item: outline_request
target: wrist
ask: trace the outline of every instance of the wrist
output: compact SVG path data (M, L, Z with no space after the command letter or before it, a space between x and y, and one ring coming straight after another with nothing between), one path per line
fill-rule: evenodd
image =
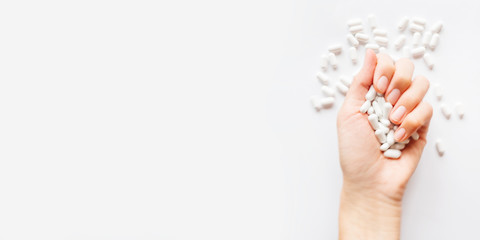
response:
M340 239L399 239L400 234L401 214L402 207L401 204L401 198L397 199L389 197L379 191L362 189L362 190L348 184L344 183L341 194L339 221L339 234Z

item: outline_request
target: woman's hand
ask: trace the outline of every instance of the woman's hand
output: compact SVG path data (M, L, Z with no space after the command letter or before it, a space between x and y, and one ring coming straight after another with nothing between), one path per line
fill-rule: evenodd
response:
M414 65L409 59L401 59L395 62L386 54L375 55L374 51L368 50L365 57L364 66L353 82L338 115L337 124L340 161L343 173L343 183L340 212L340 239L398 239L400 229L401 202L406 184L413 173L419 161L425 145L428 127L432 114L432 106L422 100L429 87L429 82L425 77L417 76L412 80ZM420 140L412 140L402 151L400 159L391 159L385 158L379 149L380 145L367 119L367 115L359 112L359 108L365 101L365 96L372 83L378 93L385 94L385 99L394 106L389 117L390 121L399 125L394 135L396 141L402 141L410 137L412 133L419 132Z

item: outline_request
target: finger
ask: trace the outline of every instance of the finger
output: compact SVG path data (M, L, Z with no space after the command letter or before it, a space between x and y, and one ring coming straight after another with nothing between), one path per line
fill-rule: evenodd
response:
M375 89L377 93L384 94L387 89L389 83L393 76L395 71L395 67L394 62L390 56L386 54L382 53L381 53L377 55L377 63L374 74L374 78L373 84Z
M394 135L395 141L400 142L405 140L411 136L415 132L423 126L428 126L432 116L433 112L432 106L426 102L422 101L417 107L406 116L404 120L395 132Z
M429 88L429 82L426 78L422 76L417 76L409 88L402 94L392 110L389 117L391 122L396 124L400 124L407 115L409 113L421 102Z
M395 64L395 72L389 85L385 95L387 101L394 105L398 100L402 93L410 86L413 73L414 69L414 65L409 59L403 58L398 60Z
M374 71L377 63L377 58L375 53L371 49L367 49L365 57L364 64L362 68L358 74L354 78L345 99L350 99L365 100L365 95L372 84Z

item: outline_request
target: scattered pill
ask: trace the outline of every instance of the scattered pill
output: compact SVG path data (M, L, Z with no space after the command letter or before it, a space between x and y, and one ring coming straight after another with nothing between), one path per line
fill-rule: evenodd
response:
M443 27L443 22L441 21L436 22L432 27L431 30L433 33L440 33Z
M373 43L369 43L367 44L366 44L365 48L367 49L371 49L376 53L380 52L379 51L380 46L377 44Z
M320 67L324 72L327 71L329 63L328 56L327 54L323 54L321 57L320 62Z
M331 45L328 47L328 51L333 53L337 55L341 53L342 51L342 45L340 44L334 44L332 45Z
M320 111L322 109L321 98L322 97L318 96L314 95L315 96L311 96L310 99L312 105L315 109L316 111Z
M426 26L426 19L418 17L413 17L412 20L413 23L424 26L425 24Z
M413 45L415 47L419 46L420 44L421 46L421 34L419 32L415 32L412 39Z
M355 33L363 32L364 28L363 25L356 25L351 27L350 26L349 31L353 34L357 34Z
M335 54L333 53L329 53L328 56L329 62L333 69L337 69L338 67L338 61Z
M411 52L411 48L408 46L404 46L402 51L402 55L403 53L404 57L409 58L411 58L412 54Z
M358 25L362 25L362 19L358 18L353 18L355 19L351 19L348 21L347 22L348 27L350 27Z
M358 56L357 49L354 47L350 47L349 50L349 55L351 60L353 64L356 64L358 61Z
M319 72L317 74L317 78L320 82L320 83L324 85L328 85L330 81L330 79L325 73Z
M385 157L393 159L398 159L401 155L401 151L396 149L389 149L385 151L384 154Z
M387 31L384 29L375 29L374 31L373 29L373 34L374 36L378 36L387 37Z
M378 27L377 20L376 16L372 14L371 14L367 16L368 22L371 28L372 29L376 29Z
M322 106L322 108L330 108L334 105L335 99L332 97L328 97L320 99L320 102Z
M457 114L460 119L464 119L463 118L465 114L465 108L462 102L457 102L455 107Z
M407 27L409 22L409 18L407 17L403 17L400 21L398 25L397 26L397 27L400 32L403 32Z
M379 45L382 46L388 46L388 38L379 36L375 36L377 37L374 37L375 42Z
M422 32L424 31L424 27L422 25L418 25L418 24L413 23L411 24L410 24L409 28L412 33L417 32Z
M363 33L357 33L356 32L355 37L359 42L363 44L368 42L369 40L369 36Z
M418 58L422 57L425 53L426 50L425 47L421 46L419 47L415 47L417 48L412 49L411 53L413 58Z
M445 148L443 142L443 140L441 139L437 139L436 142L435 146L436 145L437 154L438 152L439 156L443 156L445 152Z
M398 49L402 48L406 41L406 39L405 35L401 34L403 35L401 35L395 40L394 45L397 50L400 50Z
M350 87L351 82L352 80L351 78L344 75L340 76L340 82L342 82L345 86Z
M356 47L354 48L358 47L359 43L359 41L351 34L347 34L347 40L351 46Z
M432 32L428 31L426 31L423 36L422 44L426 47L428 47L432 36Z
M434 62L432 56L431 57L430 53L425 53L423 57L424 60L426 64L429 69L433 69L434 65Z
M449 107L444 103L442 103L441 106L441 111L443 115L444 115L446 119L449 119L452 113L452 111L450 107Z
M344 83L338 82L337 82L336 86L338 91L344 95L346 95L348 91L348 87L343 84Z
M430 49L433 51L435 50L438 44L439 40L439 35L438 33L434 33L431 38L429 45Z
M321 90L325 96L329 97L333 97L335 92L334 89L333 89L330 87L323 85L325 86L322 86Z

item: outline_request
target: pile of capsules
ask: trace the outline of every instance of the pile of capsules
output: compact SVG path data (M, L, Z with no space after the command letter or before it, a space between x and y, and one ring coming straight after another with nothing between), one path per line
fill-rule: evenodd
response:
M418 17L403 17L399 22L397 26L398 36L393 42L393 49L396 51L390 54L395 61L400 57L405 57L411 59L422 59L430 71L433 70L435 64L432 54L438 46L440 37L443 27L443 21L438 21L432 25L427 30L427 23L426 19ZM376 16L372 14L367 17L368 26L370 27L370 34L360 18L350 19L347 23L348 33L346 37L348 59L355 65L358 61L360 53L359 48L370 49L377 53L387 53L389 46L389 39L388 32L378 26ZM387 123L388 119L385 110L381 115L375 111L375 105L379 105L387 106L383 97L378 95L374 92L373 99L368 100L361 109L370 114L369 120L376 132L377 137L382 144L381 149L387 157L394 158L401 155L400 150L405 147L407 141L400 143L391 142L392 135L390 132L396 127L391 123ZM321 71L317 73L317 78L322 85L321 90L324 96L315 95L310 98L313 107L318 111L332 107L335 103L335 89L330 86L331 79L327 74L328 69L337 70L339 65L338 56L342 54L343 47L341 43L336 43L328 46L328 52L320 57L320 65ZM433 85L434 94L439 102L441 102L440 107L442 113L446 119L450 118L454 109L442 101L443 89L438 83ZM345 96L352 81L353 76L341 75L335 85L336 90ZM455 109L459 118L462 119L465 113L465 108L461 102L455 103ZM437 152L441 156L446 152L441 139L437 139L436 144ZM375 116L380 124L374 125ZM384 132L386 139L383 138L380 132ZM366 106L370 103L370 106L365 110ZM419 135L415 134L412 139Z

